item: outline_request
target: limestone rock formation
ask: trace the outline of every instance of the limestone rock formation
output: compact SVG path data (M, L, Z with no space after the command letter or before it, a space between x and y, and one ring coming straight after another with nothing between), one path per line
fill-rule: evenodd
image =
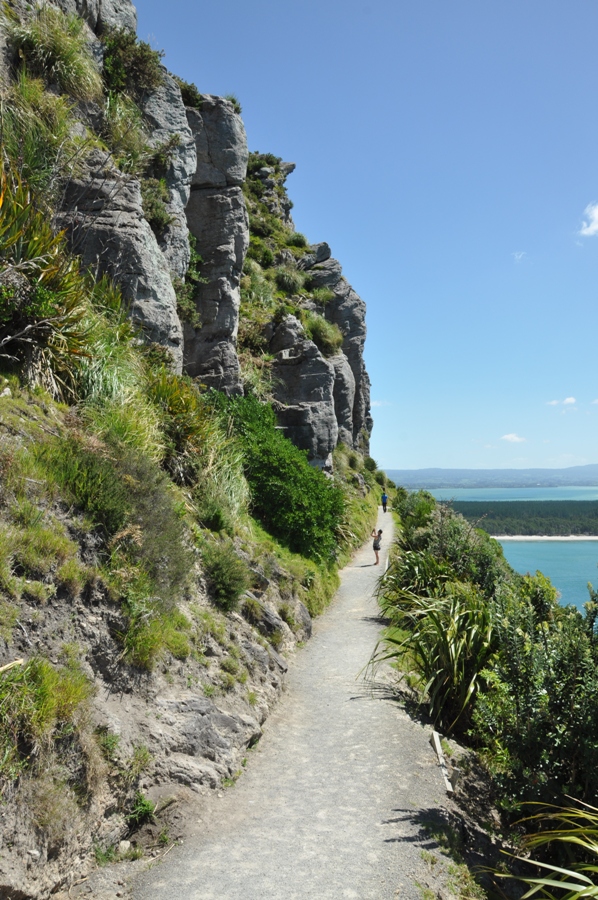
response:
M363 353L366 335L365 315L366 311L366 304L343 277L333 288L334 298L326 304L325 313L327 319L338 325L344 336L342 349L348 361L355 380L355 391L352 414L352 423L353 447L364 453L369 454L369 438L373 425L370 408L370 381L365 365Z
M208 96L203 99L201 110L187 109L187 116L195 141L197 156L197 167L191 183L191 194L186 212L189 229L197 240L197 249L203 260L201 273L206 282L198 286L196 302L201 324L198 329L185 324L185 352L184 365L186 372L208 385L232 394L242 392L236 346L240 301L239 285L243 264L249 243L249 222L241 185L245 177L248 155L245 131L241 120L230 102L222 98Z
M191 180L196 170L197 158L194 138L188 123L180 89L173 77L164 69L162 85L142 100L140 106L151 132L150 142L152 147L157 148L169 141L178 141L177 145L173 147L165 175L165 179L170 195L167 210L172 219L160 236L160 247L170 271L175 277L184 278L189 264L189 243L185 209L189 200Z
M365 315L366 311L365 303L342 276L341 264L330 256L330 248L325 242L310 247L310 252L299 261L298 267L306 272L312 287L325 287L332 290L334 297L324 305L322 312L326 319L339 327L343 335L342 352L348 362L353 378L353 386L347 379L347 370L342 360L336 360L335 367L338 379L335 391L335 399L339 429L339 440L346 444L365 453L369 453L369 438L373 425L370 409L370 382L365 366L363 352L366 335ZM349 415L348 403L352 407Z
M335 368L331 361L325 359L313 341L306 340L295 324L300 324L289 315L275 331L270 345L272 349L282 345L282 349L276 353L273 365L275 406L278 420L286 436L301 449L307 450L312 464L324 469L331 469L331 452L337 445L339 433L334 402Z
M329 362L334 366L335 378L333 391L335 415L338 426L338 441L351 448L354 444L353 427L353 420L355 401L355 378L348 360L344 353L340 353L330 358Z
M94 32L98 33L109 27L136 31L137 25L137 15L135 7L130 0L52 0L54 5L58 6L65 12L69 14L77 14L83 18Z
M102 273L106 272L120 285L132 317L142 328L148 339L167 347L172 357L174 370L180 372L182 368L182 329L176 311L176 297L166 262L160 251L154 234L143 213L139 182L121 173L103 150L93 150L81 166L81 172L65 186L62 210L57 223L66 230L74 251L81 256L83 263Z

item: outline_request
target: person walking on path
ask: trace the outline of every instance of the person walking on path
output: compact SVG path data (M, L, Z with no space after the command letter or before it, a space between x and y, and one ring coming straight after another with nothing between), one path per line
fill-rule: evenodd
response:
M378 565L380 561L379 558L379 553L381 546L381 537L383 532L380 528L377 533L375 529L371 531L371 536L373 539L373 548L375 555L376 560L374 565Z
M387 509L388 497L385 491L383 491L381 498L382 508L383 506L383 512L386 513Z

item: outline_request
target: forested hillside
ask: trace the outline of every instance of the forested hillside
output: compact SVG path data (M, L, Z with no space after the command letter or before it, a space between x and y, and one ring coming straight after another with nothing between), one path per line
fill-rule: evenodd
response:
M464 516L468 521L492 535L598 535L598 501L530 501L491 502L477 501L454 501L450 504L454 510Z

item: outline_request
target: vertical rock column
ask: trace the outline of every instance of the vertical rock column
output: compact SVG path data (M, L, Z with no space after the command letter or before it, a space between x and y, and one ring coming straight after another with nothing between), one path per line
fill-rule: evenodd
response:
M188 122L195 139L198 166L191 182L191 193L186 212L189 229L196 239L196 247L203 260L200 273L206 281L198 286L196 304L201 324L197 329L185 323L184 332L184 370L208 385L232 394L242 392L238 359L236 351L240 301L240 281L243 264L249 243L249 223L242 187L246 175L248 155L246 135L242 121L230 102L222 98L204 95L201 110L187 108Z

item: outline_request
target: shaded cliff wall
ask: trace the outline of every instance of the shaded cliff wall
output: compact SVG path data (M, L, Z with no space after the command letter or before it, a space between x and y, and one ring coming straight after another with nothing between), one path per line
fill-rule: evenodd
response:
M195 300L201 325L195 328L186 323L184 358L185 371L208 385L232 394L242 393L240 371L236 348L239 319L241 273L249 243L249 223L242 187L246 174L248 154L245 129L231 102L223 98L203 96L201 109L187 108L187 118L195 141L197 164L191 183L191 194L186 211L188 225L203 261L201 272L204 282L198 286Z

